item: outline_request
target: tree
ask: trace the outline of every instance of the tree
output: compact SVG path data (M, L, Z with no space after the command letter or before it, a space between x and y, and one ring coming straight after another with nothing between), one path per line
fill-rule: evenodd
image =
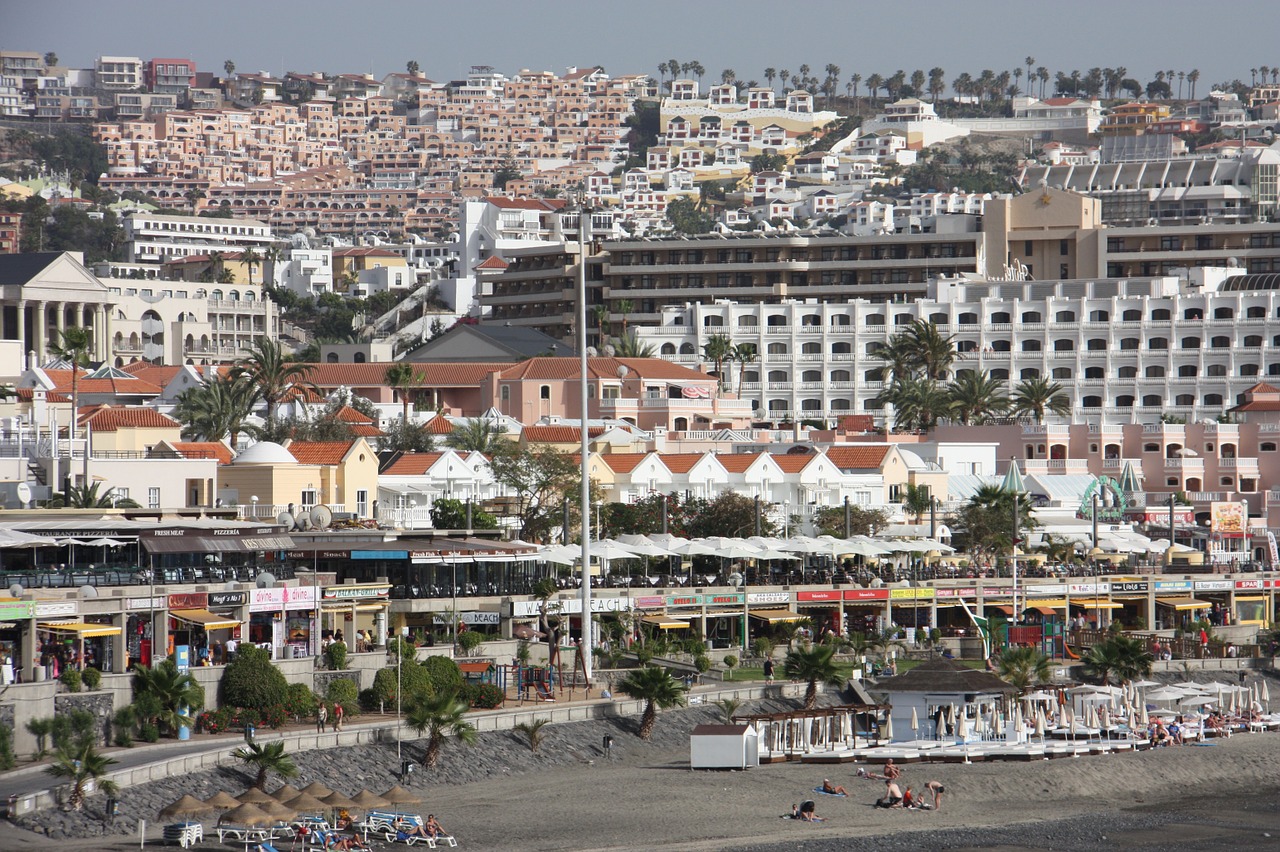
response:
M93 482L87 485L79 486L71 485L67 491L54 493L46 507L50 508L141 508L139 504L130 498L113 496L114 488L100 493L101 482Z
M723 378L723 363L731 357L734 350L731 340L728 335L720 334L713 334L707 340L703 347L703 357L707 360L714 362L719 389L723 390L724 385Z
M680 234L691 235L703 234L711 231L715 224L714 218L708 213L698 208L697 203L693 199L686 197L679 197L669 203L665 212L665 218L675 232Z
M248 283L252 285L255 268L262 263L262 257L252 248L250 247L243 250L240 255L240 262L245 265L248 271Z
M242 641L237 647L233 658L223 671L220 682L220 706L263 708L286 702L288 690L288 683L283 674L271 661L269 652Z
M1166 82L1161 79L1156 79L1148 83L1145 90L1148 97L1153 100L1160 99L1167 99L1171 97L1172 91L1171 86Z
M445 439L446 446L461 452L476 452L491 456L512 454L516 449L516 445L508 438L506 427L500 423L481 417L464 419Z
M255 399L254 388L246 378L220 374L201 385L186 389L178 396L173 414L174 418L183 424L182 438L189 441L220 441L228 437L233 448L237 445L240 433L247 432L251 437L257 434L258 428L246 422L251 415Z
M520 538L527 541L544 541L551 529L560 525L561 506L566 499L575 507L580 496L581 478L578 462L571 455L548 449L543 450L502 453L491 457L490 465L495 481L505 487L517 499L517 516L520 521Z
M413 364L406 362L397 362L388 366L384 374L384 381L398 396L402 405L402 418L404 423L408 424L409 402L409 390L422 385L423 377L415 368Z
M838 684L838 670L832 658L837 648L829 645L816 645L806 648L791 650L785 658L783 667L784 675L793 680L808 681L804 701L804 709L811 709L816 705L818 682Z
M1046 411L1065 417L1071 414L1070 400L1063 386L1042 376L1038 376L1022 381L1015 387L1012 402L1014 410L1018 415L1032 415L1037 423L1043 423Z
M894 408L894 429L909 431L924 431L932 428L940 418L950 415L951 399L946 390L935 381L924 377L910 376L904 380L894 381L876 398L881 404L892 404Z
M1120 635L1113 635L1095 644L1084 656L1085 669L1090 675L1098 678L1104 685L1110 683L1112 676L1121 683L1148 676L1151 672L1154 658L1141 639Z
M638 734L641 740L650 741L656 722L658 710L672 708L683 704L686 687L674 678L666 668L649 665L632 671L616 686L619 692L633 699L645 702Z
M777 77L777 70L773 67L766 67L764 70L763 75L770 88L773 88L774 81Z
M409 75L413 76L417 76L420 70L420 64L415 60L409 60L406 64L406 70Z
M875 536L889 525L891 517L885 509L873 509L851 504L849 508L849 535ZM845 510L844 505L820 508L813 518L814 525L819 534L830 535L841 538L845 537Z
M477 729L465 719L468 704L459 698L455 691L427 696L421 695L416 697L405 712L405 723L421 737L425 736L428 740L423 761L424 768L434 768L438 763L441 751L446 741L451 737L469 745L474 745L477 739Z
M757 516L757 504L754 498L731 491L723 491L710 500L692 500L688 502L687 534L694 538L717 537L741 537L754 534ZM777 533L777 527L762 510L760 517L761 534L767 536Z
M1033 685L1049 683L1052 679L1053 669L1052 659L1032 647L1009 647L1002 652L997 661L997 672L1000 677L1019 689L1024 690Z
M508 183L514 180L518 180L523 176L518 163L509 151L494 176L493 181L493 186L500 190L505 189Z
M232 60L229 59L225 60L223 65L224 71L229 78L234 74L236 66Z
M1187 73L1187 79L1189 86L1189 96L1191 100L1195 100L1196 85L1200 77L1200 73L1198 69L1194 69Z
M907 483L904 489L902 503L904 511L915 517L916 523L919 523L924 514L928 512L932 505L933 498L928 486Z
M440 498L433 501L430 514L434 528L438 530L487 529L498 529L498 522L495 516L482 510L477 506L472 506L470 521L468 526L466 505L463 501L452 498Z
M298 769L292 759L285 752L285 742L278 740L263 745L253 744L238 748L232 752L232 756L256 771L256 777L252 786L264 790L269 774L273 772L284 780L298 776Z
M994 484L981 486L956 513L952 529L963 536L967 543L967 550L976 557L980 555L995 556L1009 553L1012 547L1014 521L1013 504L1015 495ZM1018 497L1018 529L1024 531L1037 526L1031 511L1030 498L1025 494Z
M135 669L132 681L135 700L146 696L159 711L145 720L155 725L162 731L168 731L176 735L180 727L190 727L193 715L200 710L204 703L204 691L190 674L179 672L175 663L167 658L151 668L141 667Z
M533 753L537 754L544 738L543 728L552 722L549 718L539 718L526 722L519 723L513 726L513 730L524 735Z
M269 337L264 337L250 349L247 355L237 360L229 375L234 379L246 379L255 390L255 397L267 403L268 420L274 419L280 402L292 400L308 392L318 393L317 389L307 378L314 369L310 364L291 363L287 359L280 344Z
M950 398L952 416L961 423L967 425L976 425L988 422L993 418L1001 415L1008 409L1010 402L1004 392L1005 380L992 378L989 373L966 370L958 373L948 387L947 392Z
M52 763L46 770L51 776L68 780L73 785L67 801L69 810L81 811L86 797L85 788L92 781L98 790L110 795L116 795L120 789L114 781L103 780L109 770L117 761L100 754L91 739L83 739L58 750Z
M731 355L731 359L739 363L738 390L739 396L741 396L746 366L750 363L754 363L758 357L756 344L744 342L734 345Z
M46 67L56 67L58 64L59 57L54 51L44 53L43 60Z
M633 331L620 338L613 338L614 351L616 356L622 358L650 358L655 357L657 351L653 344L641 341L636 333Z
M434 436L424 424L408 423L400 420L391 422L377 441L379 451L390 450L394 451L423 453L434 451L436 447Z
M80 371L89 365L94 350L93 331L82 327L72 326L58 331L58 341L51 344L51 350L55 356L68 364L72 374L72 415L69 425L69 437L73 442L76 437L76 424L79 414L78 384Z

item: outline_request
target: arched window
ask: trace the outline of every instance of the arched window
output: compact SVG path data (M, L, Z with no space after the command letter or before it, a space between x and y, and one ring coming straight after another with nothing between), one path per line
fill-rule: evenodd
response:
M1198 374L1198 367L1195 365L1183 365L1178 368L1178 377L1183 378L1187 378L1196 377Z
M1123 366L1118 369L1118 377L1122 379L1129 379L1136 378L1137 374L1137 367L1133 366Z
M1043 317L1041 313L1037 311L1026 311L1021 316L1021 322L1025 324L1043 323Z
M1180 394L1175 397L1175 405L1179 406L1190 407L1194 405L1194 396L1191 394Z
M1002 368L997 368L990 371L990 377L994 380L1007 381L1009 378L1009 370Z
M851 381L851 373L847 370L832 370L828 379L833 383L842 382L846 383Z
M1040 371L1036 368L1026 368L1020 371L1020 380L1028 380L1038 378L1040 375Z
M801 407L802 411L820 411L822 407L820 399L809 398L802 400Z
M1266 311L1265 307L1259 306L1251 306L1246 309L1246 318L1266 318Z
M1076 321L1076 315L1073 311L1066 310L1055 313L1055 321L1059 323L1071 323Z
M1054 380L1070 380L1073 376L1073 372L1071 368L1065 367L1055 367L1052 371L1051 375Z
M994 352L1011 352L1011 343L1007 340L996 340L991 342L991 347Z
M1163 403L1163 399L1160 395L1152 394L1142 396L1142 406L1147 407L1160 407Z
M788 325L786 314L772 314L767 317L767 325L771 327L776 327Z
M817 314L808 314L801 317L801 327L816 327L821 326L821 315Z
M847 326L851 325L851 319L849 315L845 314L836 314L831 316L831 326Z
M1042 348L1041 341L1034 339L1027 339L1022 342L1021 349L1025 352L1039 352Z
M1211 364L1206 366L1206 370L1205 375L1209 377L1225 377L1228 373L1227 365L1223 364Z
M788 354L789 350L787 344L779 342L768 343L767 351L769 355Z
M972 312L963 312L958 317L958 323L962 325L973 324L977 324L978 320L977 314Z
M940 312L930 313L929 322L937 326L944 326L949 325L949 318L948 314Z
M801 353L806 354L821 355L821 343L814 341L803 342L801 346Z
M847 342L836 342L831 344L831 354L852 354L852 345Z
M1247 348L1261 348L1263 345L1263 338L1259 335L1246 335L1242 344Z
M680 345L679 351L681 355L691 355L696 354L695 346L689 342L685 342Z
M334 352L329 352L326 357L326 363L339 363L339 358L338 354Z
M1115 400L1115 407L1122 408L1130 408L1134 406L1135 397L1131 395L1118 395Z
M1227 349L1231 348L1231 338L1224 336L1214 336L1211 340L1211 347L1217 349Z
M991 317L991 323L996 324L1007 324L1011 323L1011 315L1007 312L994 312Z
M1104 368L1096 366L1085 367L1084 379L1102 379L1105 377Z
M976 352L978 349L978 345L976 341L968 340L964 340L956 342L956 350L960 353L967 353Z
M1201 344L1200 338L1192 336L1190 337L1185 337L1181 339L1180 344L1181 348L1186 349L1199 349Z
M848 411L851 407L849 398L838 398L831 400L830 405L831 410L836 411Z
M1082 408L1102 408L1102 402L1101 397L1093 395L1082 397L1081 404Z
M1232 319L1235 315L1234 309L1229 307L1219 307L1214 310L1214 319Z
M1120 349L1132 351L1140 349L1140 340L1137 338L1123 338L1120 342Z
M885 373L884 368L876 368L864 371L864 381L871 383L883 382Z
M784 383L790 381L790 376L786 370L772 370L767 372L767 380L771 383Z
M1157 322L1166 322L1171 320L1171 313L1169 309L1160 308L1152 310L1151 315L1151 320Z
M908 325L914 321L914 316L907 313L900 313L895 315L894 320L896 326Z
M1277 442L1262 442L1259 446L1260 452L1277 452Z
M660 348L660 355L665 356L671 356L676 354L676 348L674 344L668 342L663 344Z
M1190 308L1185 310L1184 311L1184 320L1203 320L1203 310L1199 308Z
M1166 376L1166 371L1165 367L1156 365L1146 367L1144 374L1146 378L1162 378Z
M1096 322L1108 322L1110 319L1110 313L1105 310L1095 310L1090 313L1089 321Z
M1205 394L1202 401L1204 406L1221 406L1223 403L1223 398L1221 394L1213 393Z
M1259 375L1259 365L1255 364L1242 364L1239 368L1239 375L1243 377L1251 377Z
M1137 309L1128 309L1123 312L1122 317L1122 321L1129 322L1140 322L1142 318L1142 312Z
M1160 448L1159 444L1155 443L1147 443L1143 445L1143 453L1156 453L1160 452Z
M822 380L820 370L806 370L802 372L801 381L806 382L821 382Z
M737 325L740 327L754 327L758 326L758 318L754 315L747 314L738 316Z
M1153 350L1164 350L1168 349L1168 339L1161 337L1149 338L1148 345L1148 349Z
M704 327L720 327L724 326L724 318L719 316L706 316L704 319Z
M1086 343L1086 349L1090 351L1105 351L1107 348L1107 340L1099 338L1091 338Z
M1273 376L1280 376L1280 363L1274 363L1268 365L1267 374Z
M1074 340L1068 339L1058 339L1054 341L1054 351L1074 351Z
M885 325L885 316L881 314L871 314L864 317L864 325L871 326L881 326Z

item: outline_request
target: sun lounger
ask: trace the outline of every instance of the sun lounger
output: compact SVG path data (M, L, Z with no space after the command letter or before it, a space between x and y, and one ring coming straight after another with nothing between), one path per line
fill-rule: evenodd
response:
M189 848L200 842L203 838L203 825L198 822L186 822L166 825L163 832L164 844L176 843L183 848Z
M272 833L265 828L227 825L219 826L217 830L219 842L225 842L229 840L237 842L261 842L269 840Z
M406 834L405 832L399 830L385 831L383 835L388 844L402 844L410 846L422 845L430 849L436 849L436 841L432 838Z

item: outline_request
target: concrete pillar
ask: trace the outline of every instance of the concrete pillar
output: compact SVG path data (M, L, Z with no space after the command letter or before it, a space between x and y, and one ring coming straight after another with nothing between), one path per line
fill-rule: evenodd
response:
M22 676L24 683L34 682L36 677L35 672L40 658L38 645L39 639L37 628L37 622L35 618L27 620L27 626L24 632L21 657L17 662L22 667Z
M17 302L16 315L16 335L15 339L20 342L20 351L25 354L28 348L26 342L25 328L26 326L26 308L27 304L26 300L20 299ZM3 324L1 316L0 318L0 325ZM0 328L0 336L4 331Z
M46 303L42 301L34 302L32 325L33 329L34 345L37 361L43 360L47 352L47 318Z
M91 319L91 324L94 331L95 351L98 359L110 362L112 354L109 340L104 336L105 314L102 304L95 304L90 307Z
M127 629L128 611L123 611L113 614L112 621L113 626L120 628L120 634L110 637L112 665L111 673L127 673L128 667L126 635Z
M62 302L53 303L55 311L55 323L60 343L61 334L66 330L66 316L67 304Z

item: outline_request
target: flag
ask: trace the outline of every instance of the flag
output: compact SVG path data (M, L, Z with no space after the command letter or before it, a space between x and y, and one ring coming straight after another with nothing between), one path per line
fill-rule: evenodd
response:
M983 643L984 659L990 657L991 652L990 641L989 619L985 617L975 615L969 608L963 598L957 598L966 613L974 625Z

